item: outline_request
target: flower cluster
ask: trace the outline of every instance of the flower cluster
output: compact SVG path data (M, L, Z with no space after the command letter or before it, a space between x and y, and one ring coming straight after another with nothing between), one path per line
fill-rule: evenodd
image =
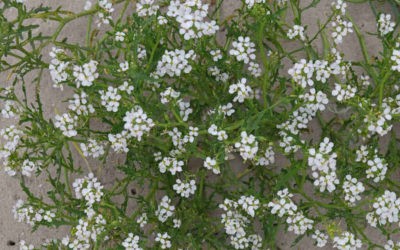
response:
M245 161L254 159L258 151L258 143L255 136L251 134L248 135L246 131L242 131L241 134L241 141L235 143L235 148L237 148L240 153L241 156Z
M316 240L316 245L321 248L326 246L328 239L328 235L324 233L319 230L315 230L311 237Z
M289 39L293 39L297 37L299 37L300 40L305 41L306 37L305 39L304 31L304 27L303 27L299 25L294 25L293 28L288 30L287 35Z
M362 247L362 243L361 240L355 238L354 234L353 234L349 232L344 232L339 236L337 236L333 238L334 247L339 249L340 250L344 250L361 248Z
M122 242L122 246L126 249L124 250L142 250L142 249L139 245L139 240L140 240L139 236L135 235L132 234L134 233L129 233L127 238Z
M87 63L86 63L81 66L75 65L73 68L73 76L75 77L75 81L78 89L81 86L89 87L89 86L93 85L94 80L98 78L100 76L97 72L97 67L98 63L99 62L92 60Z
M278 198L276 198L272 201L268 203L268 207L271 207L271 214L276 214L280 217L287 216L286 222L288 225L288 231L292 231L296 234L301 235L305 233L308 230L312 229L313 225L313 220L306 218L301 211L297 211L298 209L291 199L293 196L293 194L289 193L288 189L284 189L277 192Z
M249 37L244 37L240 36L236 42L235 40L232 44L233 48L229 51L229 54L236 57L237 61L242 61L246 64L249 64L249 62L255 60L256 56L255 55L255 43L251 42Z
M112 112L117 112L118 110L119 104L120 106L119 102L121 99L121 95L118 94L118 89L111 86L109 86L107 90L108 91L100 90L99 92L101 99L101 104L105 107L107 111Z
M378 223L380 225L385 225L388 223L395 223L399 222L400 202L400 198L397 198L396 193L386 190L383 195L377 198L373 204L374 211L367 214L366 218L368 222L371 226L376 227Z
M329 138L324 138L320 144L318 150L314 148L309 149L308 164L312 171L312 175L315 180L314 183L315 186L319 187L320 191L323 192L327 190L332 193L336 188L336 184L340 184L336 174L336 162L337 154L332 151L334 144L330 142Z
M220 174L220 169L218 165L217 166L217 161L215 159L208 157L206 157L206 158L203 165L206 169L211 170L215 174Z
M275 153L272 146L269 146L265 151L264 156L263 156L258 159L257 165L266 166L273 164L275 161Z
M87 177L76 179L73 184L73 187L75 191L75 194L78 199L82 199L83 198L86 202L86 206L91 207L95 202L100 202L103 195L103 187L100 182L98 182L96 176L95 178L93 173L89 173Z
M136 9L138 16L144 17L147 16L151 16L156 14L159 7L157 4L155 4L154 0L140 0L140 2L137 2L136 5Z
M224 225L226 234L230 236L230 242L232 246L236 249L244 249L250 247L255 250L260 249L262 240L260 236L255 234L247 235L246 229L250 223L250 221L244 214L243 216L242 210L248 215L254 218L254 213L259 207L259 201L252 196L242 196L237 202L229 199L225 199L223 204L220 204L219 207L225 211L221 216L221 221Z
M318 111L324 111L328 101L327 95L320 91L317 91L313 88L307 93L298 97L305 101L305 104L296 109L286 122L277 125L277 128L280 129L279 134L282 138L279 144L282 148L283 147L286 153L295 152L299 149L301 144L303 144L303 141L296 141L292 135L297 135L300 133L300 129L304 129L307 128L308 124L316 115Z
M145 133L149 133L152 127L156 126L155 125L152 119L147 117L147 115L140 106L135 106L132 110L127 112L124 118L123 119L124 123L125 121L124 128L127 132L127 134L128 138L133 137L137 139L139 141L141 141L142 137Z
M217 25L215 21L205 21L208 11L208 4L204 4L200 1L189 1L182 3L178 0L172 0L168 7L167 16L174 18L178 22L180 27L178 32L183 36L185 40L188 40L196 38L200 38L203 36L208 36L213 35L219 30L219 26Z
M93 139L89 139L87 144L81 142L80 147L85 157L90 157L97 158L103 155L104 155L105 151L104 150L104 146L100 143Z
M170 240L171 238L168 233L157 233L157 235L155 239L155 241L160 243L161 247L161 249L166 249L171 248L172 244L171 246L171 242Z
M44 210L43 208L37 209L30 205L24 204L26 203L22 200L20 198L14 206L13 209L14 218L19 222L24 222L32 226L34 226L39 223L46 222L51 223L56 216L55 213L50 210Z
M105 24L110 24L111 19L112 21L112 17L111 15L114 11L115 10L113 7L112 3L107 0L98 0L98 4L102 11L98 12L99 21L98 24L99 27L102 23Z
M230 85L229 89L229 93L232 94L236 94L236 95L233 100L235 102L243 103L245 99L252 99L254 96L253 91L250 86L247 85L247 79L243 78L236 84L234 84Z
M252 8L255 4L261 3L265 3L265 0L246 0L245 2L248 8Z
M387 244L385 244L384 249L387 250L396 250L400 249L400 241L399 241L396 243L395 244L392 240L388 240Z
M343 20L342 16L338 15L332 23L332 27L334 28L332 34L331 34L333 39L336 44L340 44L343 42L343 38L349 33L352 33L353 31L353 24L350 22Z
M212 124L208 129L208 133L214 136L217 136L217 138L219 141L223 141L228 139L228 136L225 130L218 130L218 127L214 124Z
M393 22L391 22L391 15L389 14L381 13L379 17L379 19L377 23L377 26L381 36L384 36L388 34L393 31L396 24Z
M345 180L343 184L343 189L345 193L345 200L350 206L354 206L356 201L362 200L360 194L364 192L365 188L362 182L360 182L355 178L354 178L350 175L346 175Z
M102 234L105 229L107 222L101 214L97 214L92 210L90 214L87 218L83 218L79 219L78 225L71 230L72 233L71 236L67 236L62 239L62 244L67 247L74 250L85 250L91 248L91 241L96 242L98 236Z
M165 157L159 162L158 166L161 173L165 173L167 170L173 175L174 175L178 172L182 172L182 167L184 164L184 162L182 161L177 160L176 158L170 157Z
M177 183L173 185L173 190L177 191L176 192L176 193L185 198L188 198L189 196L194 194L197 188L196 189L196 184L195 180L191 180L187 182L183 182L179 179L177 179L176 182Z
M58 49L60 48L53 47L50 53L49 54L51 58L49 65L50 76L51 76L53 83L53 87L63 89L63 87L62 83L66 81L67 80L69 75L68 74L67 69L69 65L69 63L63 60L63 57L65 57L65 51L62 49Z
M357 156L356 161L364 163L369 168L366 170L367 178L372 178L375 183L379 182L385 179L385 177L388 167L387 169L388 164L386 163L384 159L379 157L376 148L372 158L366 146L362 145L356 152Z
M3 138L4 142L0 148L0 159L7 161L10 155L14 153L16 150L21 141L23 134L23 132L13 125L12 125L8 127L0 130L0 136Z
M76 127L78 126L78 117L70 114L71 113L65 113L61 115L56 115L55 118L54 126L62 131L63 135L67 137L73 137L77 135Z
M159 204L158 208L155 213L158 218L158 219L160 222L164 222L170 217L174 214L175 208L175 206L171 205L171 200L168 196L164 196L162 199L160 204Z
M335 96L338 101L338 102L342 102L348 100L352 98L356 95L357 89L356 87L353 87L349 85L347 85L344 87L342 87L342 85L335 83L335 88L332 92L332 95Z
M79 94L75 94L73 95L73 99L69 100L69 104L68 108L78 116L82 115L86 116L90 114L95 112L93 105L88 103L88 95L84 92L83 91Z
M165 52L160 61L158 61L156 72L154 73L156 77L162 77L168 74L170 77L179 76L183 73L190 73L193 67L189 64L189 60L195 60L196 56L193 50L188 51L180 50L177 49L173 51L165 51Z
M398 46L397 47L397 48L393 50L391 58L390 58L393 63L392 67L390 68L394 71L396 71L400 72L400 45Z

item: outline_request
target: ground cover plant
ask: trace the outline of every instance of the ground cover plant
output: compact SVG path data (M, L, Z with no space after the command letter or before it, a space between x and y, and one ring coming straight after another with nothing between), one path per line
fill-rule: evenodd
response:
M345 249L400 249L400 180L400 141L395 129L400 119L400 39L398 35L399 9L398 1L383 1L392 7L392 13L382 12L382 1L332 1L330 13L322 23L315 20L318 30L310 32L302 20L310 8L317 8L321 1L277 0L243 0L240 8L227 16L220 15L224 0L207 1L193 0L112 0L87 1L80 13L40 6L28 8L24 0L3 0L0 4L0 71L8 74L7 85L3 83L0 94L2 118L11 120L12 125L1 129L0 157L3 170L21 184L27 198L14 204L13 215L17 221L29 224L32 228L69 226L70 234L60 239L49 239L40 246L20 241L20 249L276 249L276 236L279 230L287 230L297 236L294 246L305 237L315 240L315 247ZM376 18L376 31L364 34L346 11L348 4L368 3ZM65 100L53 100L64 104L65 110L55 110L51 118L45 115L41 89L42 85L53 85L54 91L65 92ZM86 35L83 43L72 42L60 35L64 28L77 19L87 19ZM348 60L342 51L348 35L357 37L362 57L360 61ZM26 182L31 178L39 178L47 187L45 195L34 193ZM51 35L37 32L41 25L37 21L57 22L57 28ZM381 42L381 51L368 51L365 36L373 36ZM385 243L374 242L365 232L366 226L379 230ZM105 167L119 174L108 186L102 183ZM123 162L109 162L112 155L123 156ZM132 185L142 187L141 192L132 191ZM288 48L285 44L289 41L296 46Z

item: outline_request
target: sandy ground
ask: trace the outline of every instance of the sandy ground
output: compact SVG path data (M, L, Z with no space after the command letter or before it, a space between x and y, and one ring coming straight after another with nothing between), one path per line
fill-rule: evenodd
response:
M25 224L18 223L13 218L11 210L17 199L25 197L19 186L18 180L9 177L2 171L0 171L0 190L2 190L0 212L0 250L18 249L16 244L21 240L25 240L30 243L40 245L45 239L58 238L63 237L68 233L67 228L51 229L40 229L36 232L32 233L30 228ZM367 5L350 5L348 11L362 31L367 32L374 32L376 29L376 22L370 9ZM43 101L46 109L46 116L51 117L54 113L54 108L60 109L64 108L54 100L65 99L65 96L71 96L68 91L61 92L52 88L49 77L47 77L41 89L43 96ZM303 22L308 25L307 34L314 34L317 28L316 24L319 21L323 22L330 10L331 0L322 0L317 9L311 9L303 16ZM85 18L68 25L61 36L73 41L80 42L85 36L86 22ZM75 11L82 9L85 1L81 0L41 0L37 1L27 1L27 5L38 5L41 3L54 7L62 5L64 9ZM349 59L359 60L362 56L355 34L350 34L344 41L343 51ZM294 235L283 231L279 234L278 245L281 249L290 249L291 242L295 239ZM223 15L227 15L240 4L240 0L231 0L226 2L223 8ZM294 249L317 249L311 240L305 237ZM41 183L40 179L32 178L30 185L35 193L43 193L45 189ZM369 51L376 51L380 50L380 46L378 42L370 37L367 37L367 43ZM367 232L374 241L381 242L386 241L372 229ZM48 33L55 29L55 23L44 23L42 27L41 31ZM8 84L5 74L0 75L0 86L7 86ZM0 127L3 127L10 123L8 121L0 120ZM311 0L301 0L301 5L307 5ZM391 12L388 7L382 6L387 12ZM324 249L331 249L329 246ZM294 46L290 44L286 46Z

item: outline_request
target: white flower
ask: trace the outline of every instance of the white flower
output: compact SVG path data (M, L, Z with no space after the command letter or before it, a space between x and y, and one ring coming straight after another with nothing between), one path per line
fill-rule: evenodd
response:
M155 241L160 243L161 247L161 249L164 249L171 248L171 240L170 242L171 237L167 234L169 233L157 233L157 237L156 235Z
M334 9L339 10L342 15L345 15L346 11L347 5L344 1L345 0L337 0L337 1L332 3L332 4L334 7Z
M377 222L380 225L385 225L388 223L395 223L399 222L400 200L400 198L397 198L396 193L386 190L383 195L377 198L373 204L374 211L368 214L367 215L367 220L371 226L376 227Z
M279 217L282 217L286 215L290 215L288 216L294 215L297 210L297 206L295 205L291 199L294 195L290 193L289 192L287 188L286 189L280 190L277 194L279 198L276 198L272 201L268 203L268 207L272 208L271 209L271 213L274 214L278 214Z
M204 21L207 16L208 4L204 4L200 1L187 1L183 3L177 0L173 0L168 7L167 16L174 18L179 24L179 32L185 40L191 40L189 39L199 38L205 35L207 36L214 35L219 28L215 21Z
M92 5L92 2L89 0L87 0L84 7L84 11L85 9L86 11L91 9Z
M211 49L210 54L213 58L213 61L217 62L218 61L221 59L222 59L222 57L221 50L217 49L218 50L212 50Z
M175 51L166 51L162 57L160 61L158 61L157 68L155 73L158 77L162 77L168 74L170 77L179 76L183 73L190 73L193 67L189 64L189 60L195 60L196 57L193 50L188 51L187 53L183 50L176 49Z
M104 148L104 147L100 142L99 144L96 140L88 138L88 143L81 143L80 146L84 156L87 157L92 156L90 157L97 158L101 156L105 153Z
M286 222L289 226L288 225L288 230L289 232L292 231L297 235L301 235L306 233L306 231L312 229L314 221L305 217L302 212L297 212L296 214L292 216L288 216L287 220L286 218Z
M177 174L175 173L178 172L182 172L182 167L184 164L184 162L183 161L179 161L175 158L169 157L164 157L158 166L161 173L165 173L167 170L173 175Z
M64 136L69 137L73 137L77 135L77 131L75 130L77 126L78 117L76 116L71 116L71 114L67 113L62 114L64 115L56 115L55 118L54 126L62 131Z
M168 20L163 16L158 16L157 18L159 26L160 25L164 25L168 23Z
M111 148L113 148L115 152L126 153L129 151L127 143L128 136L126 131L123 131L123 132L116 134L108 134L108 140L109 140L111 144Z
M30 177L32 173L39 169L39 167L33 162L27 159L22 163L21 171L22 175L29 177Z
M95 178L93 173L89 173L87 177L76 179L72 185L75 191L75 194L78 199L82 199L86 200L87 207L91 207L95 202L100 202L101 199L103 195L103 187L100 182L98 182L96 176Z
M292 40L293 39L296 37L298 37L301 39L299 40L305 41L304 31L304 27L303 27L299 25L294 25L292 29L289 29L288 33L287 34L288 38Z
M256 77L260 77L262 72L262 71L259 64L258 63L250 62L249 65L248 69L250 72L252 76Z
M235 111L234 107L233 109L233 104L231 103L227 103L226 105L222 105L217 108L218 112L223 114L224 116L228 116L228 117L232 115Z
M171 206L171 200L168 196L164 196L161 201L161 202L158 207L158 208L155 213L158 218L158 219L160 222L164 222L170 217L174 214L175 208L172 204Z
M123 91L130 95L133 91L134 90L134 86L130 85L129 85L127 81L124 81L123 84L118 87L119 90L122 91Z
M352 33L353 31L352 26L353 28L353 24L350 22L344 21L341 16L336 16L336 21L335 19L332 23L332 26L334 29L331 35L334 39L334 42L337 44L341 44L343 40L343 36L344 38L348 33Z
M354 178L350 175L346 175L346 180L343 184L343 189L345 193L345 199L348 203L351 206L355 205L355 202L362 199L360 195L365 189L364 185L355 178Z
M139 245L139 240L140 240L139 236L135 235L132 234L134 233L129 233L127 238L122 242L122 246L127 250L142 250L142 249Z
M32 250L34 249L34 245L31 244L27 245L26 246L26 242L23 240L21 240L20 243L20 248L18 249L23 250ZM16 0L19 2L20 2L24 0Z
M144 17L145 16L151 16L157 13L157 11L159 8L159 6L154 3L156 1L152 0L140 0L140 2L137 2L136 5L136 9L138 16Z
M206 169L211 170L212 170L214 174L220 174L220 169L215 159L208 157L206 157L206 160L205 160L203 165Z
M269 146L266 150L263 157L260 157L257 163L257 165L266 166L273 164L275 161L275 154L273 150L272 146Z
M255 43L251 42L249 37L244 37L240 36L236 42L235 40L232 44L232 48L233 47L229 52L230 55L235 56L238 61L242 61L246 64L248 64L251 60L255 60L255 56L254 52L256 51L255 48Z
M88 62L90 63L83 64L82 66L76 66L76 64L73 68L73 76L75 77L75 81L78 89L81 85L87 87L92 85L95 79L97 79L99 75L96 71L97 71L97 68L98 62L92 60Z
M172 227L176 228L180 228L180 227L182 223L180 219L173 219L174 226Z
M234 84L230 85L229 89L229 93L232 94L236 94L236 95L233 100L235 102L243 103L245 99L252 99L254 96L253 91L250 86L246 85L247 80L244 78L243 78L236 84Z
M119 65L121 71L124 72L128 70L129 68L129 62L125 61L126 62L121 62Z
M260 3L265 3L265 0L245 0L245 2L248 8L251 8L255 5L253 4Z
M89 104L88 101L88 95L84 92L83 91L79 94L74 94L73 97L74 99L69 100L69 104L68 108L79 116L81 115L85 115L85 116L95 112L93 105Z
M334 247L340 250L354 250L362 247L362 244L360 240L355 238L354 234L353 234L349 232L345 232L338 236L334 237L333 241L334 245Z
M336 97L339 103L350 99L354 97L357 91L357 88L349 85L346 85L344 88L340 85L336 83L335 84L335 88L332 92L332 95Z
M259 200L257 199L253 196L241 196L239 200L238 199L238 204L252 217L256 216L255 215L255 211L259 208L260 204Z
M394 49L392 53L391 60L394 63L391 68L393 71L397 71L400 72L400 49Z
M248 135L246 131L242 131L241 134L241 141L235 143L235 147L239 150L241 156L245 161L254 159L258 151L258 143L256 140L255 136L251 134Z
M50 53L49 54L51 58L50 64L49 65L50 75L52 79L54 88L59 88L63 91L63 87L62 83L67 80L69 76L67 72L67 69L69 65L69 63L62 60L61 58L65 55L65 51L62 49L60 49L53 47Z
M142 137L145 133L149 133L152 127L156 126L155 125L152 119L147 117L147 115L140 106L135 106L132 110L127 112L124 118L123 119L124 123L125 121L124 128L128 133L129 138L130 137L134 137L139 141L141 141Z
M121 31L117 32L116 31L115 37L115 41L122 42L124 41L126 34L123 32L119 32Z
M179 98L180 94L180 92L175 91L172 87L168 87L165 91L160 93L161 98L161 102L162 104L166 104L175 99Z
M393 22L391 22L391 15L389 14L380 13L379 19L377 23L377 26L381 36L384 36L388 34L393 31L396 24Z
M320 144L318 150L314 148L309 149L309 153L308 164L312 171L312 176L315 180L314 185L320 188L320 191L323 192L327 190L332 193L336 188L336 185L340 183L336 175L336 160L337 154L331 151L334 145L328 138L324 138Z
M328 239L328 235L319 231L320 230L315 230L315 232L313 233L311 237L316 240L317 246L321 248L326 246Z
M121 95L118 94L118 88L115 88L111 86L109 86L107 90L108 91L100 90L99 92L101 99L101 104L105 107L107 111L112 112L117 112L120 104L119 102L121 99Z
M188 198L189 196L194 194L196 190L195 180L191 180L187 182L183 182L179 179L177 179L175 184L173 186L173 190L177 191L176 192L176 193L185 198Z
M183 121L188 121L189 116L193 111L192 107L191 109L190 106L190 102L181 100L183 99L181 99L177 101L177 103L179 107L179 112L181 117Z
M388 240L387 244L385 244L384 249L387 250L396 250L400 249L400 242L399 240L396 244L392 241L394 240Z
M142 213L140 217L138 218L136 222L140 225L141 229L142 228L147 224L148 220L147 214L146 213Z

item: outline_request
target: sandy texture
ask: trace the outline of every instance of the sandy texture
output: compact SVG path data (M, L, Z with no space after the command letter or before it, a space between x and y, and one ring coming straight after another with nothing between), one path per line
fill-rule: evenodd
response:
M18 223L13 219L11 210L18 198L26 198L19 186L18 180L9 177L2 171L0 171L0 190L2 190L0 212L0 250L19 249L16 244L21 240L25 240L30 243L38 245L47 239L64 237L68 232L67 228L53 229L41 229L31 234L29 225ZM47 75L41 87L42 99L44 104L47 117L53 117L55 108L62 111L63 107L59 101L71 95L71 92L67 90L63 92L52 88L50 79ZM363 32L372 32L376 31L376 21L368 5L353 5L349 4L348 12L352 15L353 19ZM317 21L324 22L330 9L331 0L322 0L317 9L309 9L303 17L303 23L308 25L307 33L312 36L317 30ZM83 18L66 27L60 37L67 37L69 41L80 43L85 36L86 20ZM37 5L40 3L54 7L61 5L66 9L73 11L77 11L82 9L85 1L79 0L63 0L59 1L49 0L42 0L38 1L27 1L27 5ZM355 34L351 34L344 39L343 51L348 59L360 60L362 56ZM278 247L281 249L290 249L291 242L296 238L293 234L282 231L278 239ZM31 178L29 185L33 187L33 192L44 194L45 190L44 185L40 179ZM239 0L230 0L225 3L223 7L223 15L226 16L234 9L241 5ZM305 236L294 249L317 249L309 238ZM379 51L381 47L379 42L371 36L367 37L367 43L370 51ZM104 176L107 176L111 179L102 178L105 184L111 182L117 174L113 171L106 168ZM56 28L55 23L48 22L43 24L42 32L49 33ZM368 230L368 233L374 241L383 242L386 240L382 238L373 230ZM0 86L8 86L6 75L2 73L0 80ZM113 166L113 162L123 160L123 156L118 157L113 157L109 160L109 164ZM0 119L0 127L4 127L10 122ZM312 0L301 0L302 5L307 5ZM316 47L321 47L317 40ZM296 46L293 43L286 46ZM331 249L329 246L323 249ZM390 12L389 7L386 11Z

